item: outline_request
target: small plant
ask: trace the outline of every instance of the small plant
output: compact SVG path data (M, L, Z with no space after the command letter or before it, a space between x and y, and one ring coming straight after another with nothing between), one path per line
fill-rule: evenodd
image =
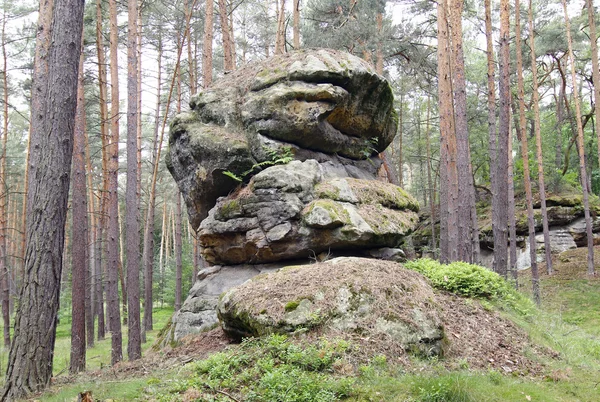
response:
M248 176L258 169L262 170L263 168L276 165L289 164L293 159L293 155L291 146L287 146L277 149L263 148L268 155L269 159L265 161L255 164L249 169L245 171L238 175L230 171L224 171L223 174L231 178L236 181L241 182L245 180Z
M405 267L419 272L431 280L434 287L467 297L494 298L508 296L513 292L508 283L496 273L477 265L460 262L456 262L449 264L442 264L437 261L425 258L405 263Z
M370 158L373 154L378 152L377 148L379 140L377 137L372 137L372 138L364 140L364 144L361 150L360 151L361 155L366 159Z

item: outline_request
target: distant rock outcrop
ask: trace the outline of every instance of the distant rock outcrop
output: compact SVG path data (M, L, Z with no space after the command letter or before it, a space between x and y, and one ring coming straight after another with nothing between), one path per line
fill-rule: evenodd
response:
M171 124L167 164L184 197L192 225L197 231L204 259L211 267L202 271L181 310L173 319L172 340L209 328L217 323L215 310L219 294L260 273L276 270L288 264L306 264L336 255L357 255L383 259L401 259L402 251L397 248L418 223L418 202L400 188L377 178L382 161L377 156L392 142L397 126L391 87L366 62L349 54L332 50L318 49L300 51L278 56L233 72L191 100L191 111L177 116Z

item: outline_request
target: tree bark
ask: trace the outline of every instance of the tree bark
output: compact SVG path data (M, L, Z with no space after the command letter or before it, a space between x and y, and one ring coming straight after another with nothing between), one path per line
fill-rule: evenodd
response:
M470 156L470 150L467 117L466 83L462 35L462 22L463 0L451 0L450 17L451 33L452 77L455 110L454 111L455 132L457 151L458 193L458 259L467 262L476 262L478 258L476 251L479 240L477 233L477 220L475 206L475 193Z
M456 139L454 127L454 115L452 95L452 81L450 63L450 48L448 26L447 1L440 1L437 6L438 44L438 96L440 120L440 133L441 139L440 162L440 258L442 262L456 261L458 257L458 220L458 175L456 161Z
M107 297L109 329L111 333L111 364L114 365L122 360L122 343L121 320L119 308L118 278L119 266L119 219L118 202L119 134L119 99L118 76L118 40L117 9L116 0L109 0L110 22L110 64L111 86L111 133L109 145L108 182L108 210L107 251L107 278L106 293Z
M127 171L126 194L126 255L128 319L128 345L127 349L129 360L132 361L141 358L140 298L139 268L140 252L140 232L138 200L138 143L137 139L138 129L138 64L137 46L138 40L137 29L138 7L137 0L128 0L128 75L127 81L128 93L127 130Z
M498 190L498 183L496 177L496 172L498 168L497 151L498 134L496 128L496 102L495 79L495 66L493 46L491 11L491 0L485 0L485 22L486 40L488 91L488 120L489 142L490 177L492 196L492 230L494 241L494 251L493 270L506 278L507 272L507 243L506 238L502 239L502 237L498 230L498 222L497 207L500 200Z
M109 190L108 184L109 174L108 166L109 158L109 143L108 122L109 118L107 104L108 99L107 92L107 82L106 59L104 45L103 23L102 10L102 0L97 0L96 5L96 42L98 58L99 81L100 130L102 145L102 166L103 178L100 205L101 203L101 209L98 227L95 269L96 273L96 290L97 300L96 313L98 317L98 340L105 339L106 325L104 306L104 285L105 269L107 262L107 258L105 243L105 235L107 232L108 200Z
M7 164L7 146L9 118L8 107L9 103L8 96L9 91L8 84L6 38L6 29L7 15L5 6L3 15L1 36L2 42L3 74L2 72L3 84L3 109L2 140L0 160L0 181L2 184L0 194L0 271L1 297L3 324L4 346L9 348L10 342L10 273L8 268L7 253L7 207L9 202L6 170Z
M520 13L520 0L515 0L515 16L516 62L517 64L516 71L518 86L518 91L519 123L517 127L521 143L521 153L523 164L524 185L526 194L528 225L528 234L530 250L533 296L536 303L540 305L539 276L537 262L534 215L530 176L528 150L528 142L526 130L525 101L524 103L524 86L522 56L521 36Z
M275 47L275 54L283 54L285 51L285 0L281 0L281 4L276 0L277 16L276 44Z
M571 74L573 95L575 104L575 118L577 126L577 144L579 155L580 178L582 186L584 206L584 214L585 218L588 250L588 256L587 260L588 270L588 275L595 275L594 262L593 236L590 212L589 203L589 196L587 186L587 174L585 164L584 139L582 122L581 117L581 109L579 95L579 89L577 83L576 77L575 60L573 50L570 22L568 15L566 0L562 0L565 20L566 33L568 46L568 59L571 63Z
M529 4L528 21L530 37L530 46L532 73L532 105L534 112L534 128L536 143L536 151L538 174L538 184L542 215L545 252L546 270L549 276L553 273L552 265L551 246L550 242L546 200L546 192L544 178L544 171L541 136L540 125L539 92L538 88L537 67L535 48L535 35L533 19L533 13L532 0L530 0Z
M293 3L293 45L295 50L299 49L300 47L300 0L294 0Z
M509 198L509 180L513 179L509 172L509 157L512 161L512 154L508 152L511 145L510 137L510 60L509 43L510 39L509 8L508 0L500 0L500 44L499 67L499 121L497 141L496 168L496 196L497 201L494 207L496 215L496 230L498 238L494 240L495 246L501 249L494 251L494 256L499 262L497 272L505 277L507 276L505 263L507 259L506 252L506 246L508 242Z
M160 146L158 143L158 135L160 124L161 92L162 80L162 37L159 32L158 43L158 50L157 63L158 67L157 84L157 93L155 115L154 135L152 159L153 174L151 180L147 214L144 232L144 241L143 254L145 287L144 300L144 308L143 331L149 331L153 329L153 319L152 315L153 299L153 274L154 252L154 226L156 199L156 184L158 168L157 153Z
M73 235L72 250L72 311L71 338L70 373L75 374L85 370L86 336L86 325L85 296L87 292L86 278L89 267L88 252L88 212L86 182L85 135L85 108L83 70L83 52L80 57L77 96L77 102L73 146L73 176L72 205L72 231Z
M175 296L175 304L174 308L176 312L181 309L182 299L182 227L182 216L181 195L179 191L177 191L176 198L175 225L174 252L176 261Z
M431 96L428 92L427 97L426 134L425 132L426 140L427 173L427 179L429 191L431 234L431 243L433 258L437 258L436 252L437 246L436 242L435 221L435 193L433 187L431 160L430 133L431 98Z
M46 71L34 71L35 80L32 92L32 124L30 176L27 205L27 246L25 262L27 276L20 293L20 302L16 317L14 333L15 340L11 345L2 400L14 400L44 389L49 383L52 375L54 346L55 342L64 239L73 142L78 69L81 47L84 2L80 0L56 0L52 15L53 26L45 25L43 21L48 15L40 13L41 24L38 31L38 50L36 54L36 69L48 67Z
M212 70L213 36L214 0L207 0L206 2L205 19L203 49L203 87L208 88L212 83L213 74Z
M234 69L232 53L232 41L230 35L227 7L226 0L218 0L219 12L221 28L221 32L223 41L224 63L224 67L225 71L233 71Z

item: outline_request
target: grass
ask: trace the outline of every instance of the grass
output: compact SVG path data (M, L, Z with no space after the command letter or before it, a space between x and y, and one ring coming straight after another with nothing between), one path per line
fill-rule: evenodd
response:
M538 309L526 298L494 299L482 302L486 308L496 310L525 330L530 339L524 356L542 365L540 370L521 375L490 369L478 370L470 369L467 363L454 370L449 369L442 359L413 358L410 369L396 365L377 355L368 365L358 366L345 354L355 346L331 340L319 345L299 345L282 336L273 336L258 340L252 340L182 367L175 367L163 372L154 372L143 378L93 380L91 376L78 377L77 382L60 387L55 386L39 400L44 401L73 401L78 392L92 389L95 399L125 401L142 400L171 401L197 400L206 401L330 401L337 400L360 401L419 401L423 402L482 401L600 401L600 280L585 276L585 249L569 252L563 262L557 257L555 267L557 274L553 276L541 275L543 308ZM105 340L88 354L89 368L107 364L110 357L110 340ZM65 323L58 329L61 336L57 342L57 356L68 352ZM524 294L529 293L530 279L525 271L520 280ZM156 311L157 322L166 323L171 311ZM56 367L66 367L65 363L57 362Z
M116 398L123 400L131 400L134 394L140 395L140 384L144 383L145 379L135 379L121 382L117 381L106 382L84 381L71 387L67 387L56 395L45 396L39 400L56 401L73 400L73 396L84 390L93 389L94 397L101 396ZM71 323L69 317L62 319L57 328L57 334L55 346L55 356L53 366L54 377L59 379L61 375L68 374L70 354L70 331ZM87 349L86 358L86 371L95 371L110 366L111 352L111 339L108 332L106 338L100 341L96 340L93 348ZM153 312L154 330L147 332L147 342L142 344L143 353L151 347L156 339L158 331L167 323L173 312L172 308L155 308ZM0 368L4 374L8 358L8 350L3 347L0 351ZM124 359L126 361L127 339L127 326L122 326ZM3 385L3 376L0 380L0 386ZM58 391L53 388L52 393ZM64 397L60 396L64 393Z

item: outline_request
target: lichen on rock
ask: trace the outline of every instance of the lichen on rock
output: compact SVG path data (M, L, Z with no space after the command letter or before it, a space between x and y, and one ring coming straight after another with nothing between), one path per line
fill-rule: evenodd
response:
M443 353L444 332L438 312L439 308L434 291L424 277L393 262L350 257L344 257L317 264L289 267L276 273L257 277L225 293L219 301L217 313L225 331L235 337L259 336L274 333L292 333L318 327L324 334L329 331L365 337L374 336L385 336L408 351L428 355L439 355Z

